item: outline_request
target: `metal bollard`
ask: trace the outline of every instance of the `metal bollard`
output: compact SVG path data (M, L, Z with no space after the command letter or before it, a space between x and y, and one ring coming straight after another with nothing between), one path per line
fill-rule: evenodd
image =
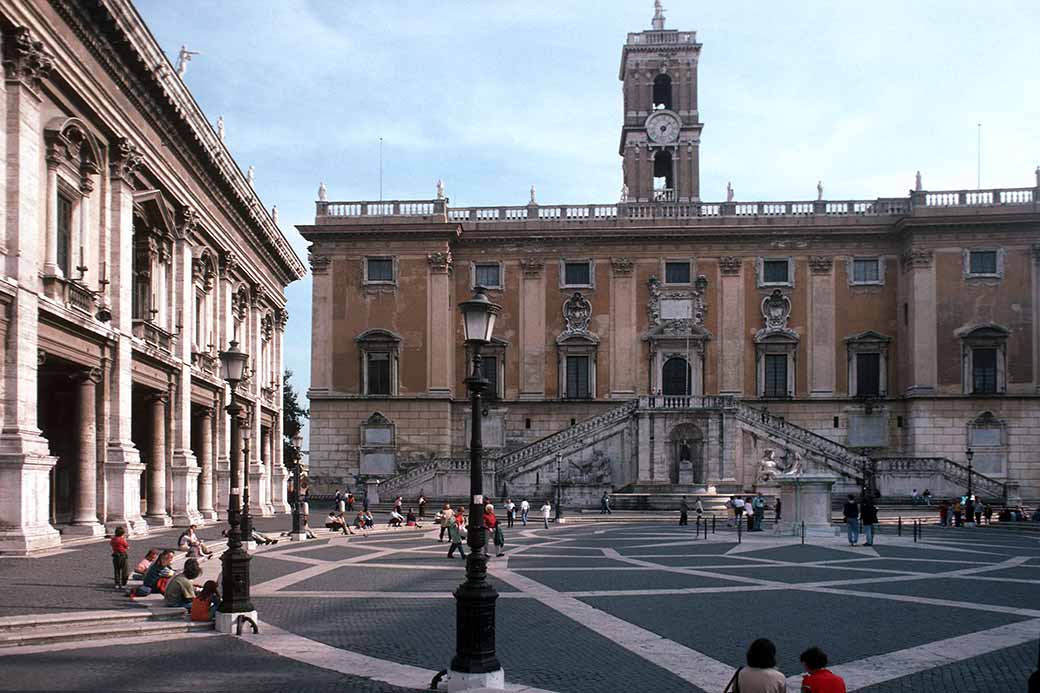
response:
M902 519L900 514L898 517L897 530L898 537L902 535Z
M711 527L712 534L716 534L716 517L714 513L712 516L712 529Z
M801 524L801 544L803 545L805 544L806 528L804 520Z
M743 518L739 518L737 524L738 544L742 543L742 532L743 522L739 520Z

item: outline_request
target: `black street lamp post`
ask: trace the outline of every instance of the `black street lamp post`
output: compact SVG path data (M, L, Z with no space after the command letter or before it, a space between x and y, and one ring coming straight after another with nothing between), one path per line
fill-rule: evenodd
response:
M241 526L241 535L247 544L252 541L252 524L249 503L249 476L250 454L250 418L248 414L240 427L241 434L243 442L242 447L243 462L242 466L243 484Z
M481 394L488 384L481 371L481 348L491 341L495 320L501 308L489 300L483 287L476 287L473 298L458 304L463 318L465 340L472 353L472 372L464 381L470 391L471 407L470 473L470 503L467 543L471 551L466 559L466 580L454 592L456 603L456 653L451 662L448 678L464 682L471 687L501 688L504 684L504 674L495 653L495 603L499 594L487 580L487 558L482 551L487 542L483 524L484 505L482 461Z
M557 523L559 524L563 516L562 501L562 476L561 472L563 456L562 453L557 453L555 460L556 462L557 480L556 491L556 509L555 518Z
M239 350L237 342L232 340L227 351L220 353L222 375L231 387L230 401L226 408L230 418L231 433L230 466L230 484L227 510L229 527L228 536L228 547L222 556L222 579L221 602L218 608L217 629L229 633L238 615L246 614L255 620L255 608L251 602L249 562L251 558L243 546L240 525L240 515L238 479L241 469L241 443L240 419L243 409L235 399L235 393L248 361L248 354Z
M973 449L969 448L966 451L967 466L968 474L967 495L970 500L973 490L973 469L972 462L974 455Z
M292 525L291 534L293 540L300 540L305 537L301 517L302 503L300 486L301 482L302 460L302 450L303 438L302 434L298 433L292 438L292 446L294 459L293 470L293 494Z

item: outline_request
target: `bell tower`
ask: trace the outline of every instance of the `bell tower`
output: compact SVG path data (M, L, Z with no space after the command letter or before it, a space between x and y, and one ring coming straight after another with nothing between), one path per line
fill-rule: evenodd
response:
M702 125L699 119L697 100L697 68L701 45L696 40L696 33L665 29L665 18L661 0L655 0L655 10L651 29L628 34L622 53L619 78L623 83L624 116L619 153L623 158L623 176L628 202L675 201L682 202L699 201L699 148Z

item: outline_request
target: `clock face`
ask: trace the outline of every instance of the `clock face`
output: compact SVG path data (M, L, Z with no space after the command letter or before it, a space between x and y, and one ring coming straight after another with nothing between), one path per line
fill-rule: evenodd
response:
M656 143L674 143L678 139L680 128L680 123L678 119L674 114L665 112L650 114L646 122L646 127L649 139Z

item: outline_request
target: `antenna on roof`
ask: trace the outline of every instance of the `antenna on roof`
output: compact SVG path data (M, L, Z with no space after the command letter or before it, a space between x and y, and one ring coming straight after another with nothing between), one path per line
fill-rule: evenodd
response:
M379 201L382 202L383 198L383 180L382 157L382 151L383 139L381 136L379 139Z
M981 121L977 125L977 190L982 188L981 187Z

